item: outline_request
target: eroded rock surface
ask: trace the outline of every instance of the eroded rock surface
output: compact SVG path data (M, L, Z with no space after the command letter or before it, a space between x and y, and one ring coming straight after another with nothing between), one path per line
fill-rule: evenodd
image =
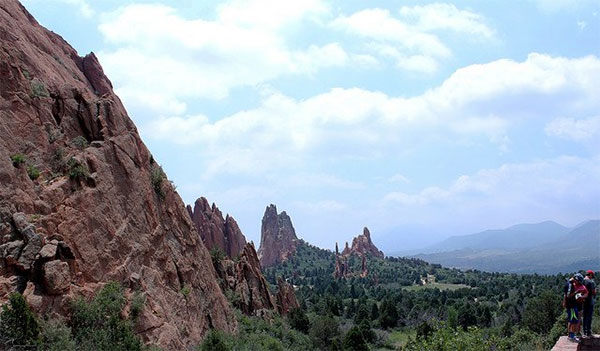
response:
M278 278L278 290L276 296L276 300L277 308L278 312L282 315L288 314L291 310L296 309L300 307L295 295L294 287L290 284L281 278Z
M347 250L348 247L346 243L346 248L342 254L345 255L352 254L356 254L360 256L366 255L367 256L371 256L379 258L384 258L384 253L375 246L371 239L370 233L369 229L365 227L363 230L363 234L359 235L353 239L351 249Z
M82 294L89 297L107 281L118 281L132 289L141 289L147 299L136 329L146 341L157 344L166 350L182 350L198 344L207 330L212 327L228 331L237 329L234 316L218 284L210 256L177 193L161 173L158 165L151 156L93 53L82 57L59 36L45 29L15 0L2 0L0 4L0 192L0 228L1 240L0 303L14 290L22 291L31 306L41 313L63 313L71 298ZM181 292L184 286L189 293L185 297Z
M265 317L270 317L276 308L276 302L269 290L268 284L264 276L261 271L260 263L253 243L247 243L239 257L237 263L230 259L224 259L219 262L215 262L218 273L223 283L223 288L231 294L233 304L241 310L244 314Z
M261 240L260 247L258 251L258 256L263 267L269 267L277 263L285 261L289 257L295 252L299 244L299 242L290 218L285 211L278 214L276 206L272 204L266 208L262 221L261 234Z
M205 245L209 250L214 247L218 247L230 258L236 258L241 252L246 244L246 240L237 223L234 218L228 215L224 219L222 213L214 203L210 206L206 198L202 197L196 200L193 210L188 204L187 209Z

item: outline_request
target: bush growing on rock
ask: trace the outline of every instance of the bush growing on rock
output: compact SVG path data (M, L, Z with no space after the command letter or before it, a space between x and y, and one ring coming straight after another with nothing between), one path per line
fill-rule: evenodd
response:
M131 320L121 318L121 314L126 302L121 286L117 283L113 282L105 285L96 295L92 300L88 302L81 298L75 301L72 307L71 319L69 323L72 329L74 337L78 345L78 350L84 350L88 351L128 350L135 351L142 350L142 345L140 340L135 334L133 330L133 324Z
M33 165L31 165L27 167L27 171L28 175L31 180L35 180L35 179L39 178L39 177L41 173L37 167Z
M13 166L18 168L20 165L25 163L26 161L26 156L20 153L16 153L18 154L15 154L10 157L12 162Z
M157 166L152 168L151 175L151 183L155 192L161 199L164 198L165 194L163 187L163 182L166 178L166 176L163 170L162 171L162 167Z
M71 157L67 163L67 166L70 178L76 180L80 180L88 177L89 173L88 169L77 160L75 158Z
M81 150L84 149L89 146L89 143L85 137L81 136L77 136L71 140L71 145Z
M9 302L3 306L0 315L0 344L9 348L13 346L30 346L35 349L40 343L39 337L40 331L40 327L34 314L30 309L22 295L18 293L12 293L9 298Z

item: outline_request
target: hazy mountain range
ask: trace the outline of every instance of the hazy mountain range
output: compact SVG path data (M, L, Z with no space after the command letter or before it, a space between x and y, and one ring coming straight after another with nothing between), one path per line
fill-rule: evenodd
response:
M521 224L512 226L505 229L488 230L478 233L461 236L453 236L438 243L424 248L417 253L413 252L412 257L417 257L433 263L439 263L447 266L468 269L472 268L488 271L551 274L586 269L600 270L600 220L589 220L571 228L566 227L551 221L533 224Z

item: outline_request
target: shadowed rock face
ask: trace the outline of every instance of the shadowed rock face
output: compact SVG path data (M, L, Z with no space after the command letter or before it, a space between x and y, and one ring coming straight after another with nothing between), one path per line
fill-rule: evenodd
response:
M155 163L94 55L82 58L59 36L41 27L16 0L2 0L0 4L0 203L0 300L4 301L15 290L22 291L33 308L41 313L65 313L70 299L83 294L89 296L107 281L117 281L128 287L126 294L135 286L145 293L146 301L136 328L143 338L168 350L181 350L199 343L205 332L212 326L229 332L236 329L234 316L218 284L210 256L178 195ZM191 292L185 296L180 292L185 286ZM23 154L25 163L20 162L17 154Z
M257 254L253 243L247 243L244 247L237 262L229 259L225 259L215 263L217 272L221 280L223 289L231 291L234 295L233 302L244 314L265 317L271 317L276 307L275 301L269 290L267 282L261 271Z
M288 314L291 310L296 309L300 307L295 295L294 287L281 278L279 276L278 281L278 289L276 297L277 308L279 313L282 315Z
M285 211L278 214L276 206L272 204L266 208L262 221L261 234L261 240L260 247L258 251L258 255L262 267L269 267L277 263L285 261L289 257L296 251L299 242L290 218Z
M193 210L188 204L187 209L205 245L209 250L214 247L218 247L230 258L236 258L241 252L246 244L246 240L234 218L228 215L224 218L220 211L214 203L211 208L206 198L202 197L195 201Z

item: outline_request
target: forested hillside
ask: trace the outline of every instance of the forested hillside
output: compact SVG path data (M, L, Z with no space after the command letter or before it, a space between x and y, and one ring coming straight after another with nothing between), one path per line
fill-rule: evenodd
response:
M493 348L499 350L524 350L549 349L560 335L566 332L566 326L560 304L562 287L568 275L529 275L490 273L474 270L463 271L445 268L438 264L430 264L420 259L367 257L366 261L368 273L365 278L351 273L362 271L361 257L353 256L349 259L350 277L334 279L336 253L302 242L295 255L284 262L266 270L265 275L272 285L279 276L286 277L296 288L302 310L290 318L291 325L308 333L317 349L382 350L430 350L477 350Z

